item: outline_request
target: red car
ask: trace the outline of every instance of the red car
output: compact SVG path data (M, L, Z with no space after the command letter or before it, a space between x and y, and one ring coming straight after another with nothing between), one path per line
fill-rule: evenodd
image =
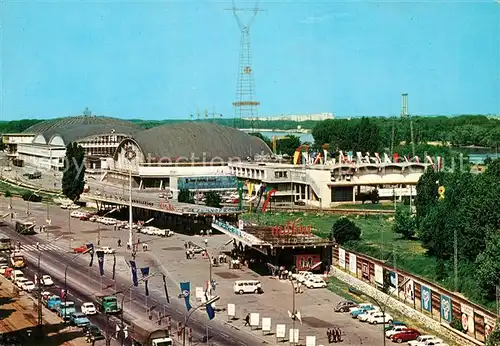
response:
M87 250L87 246L86 245L82 245L82 246L73 249L74 251L74 253L82 253L86 251Z
M392 341L395 342L400 343L417 339L421 334L418 330L409 328L405 330L391 336Z

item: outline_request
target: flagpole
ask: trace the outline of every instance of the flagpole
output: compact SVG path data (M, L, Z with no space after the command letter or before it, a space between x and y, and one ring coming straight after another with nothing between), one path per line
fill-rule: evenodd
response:
M132 252L133 250L133 232L132 234L133 228L133 223L132 202L132 177L131 162L129 162L129 242Z

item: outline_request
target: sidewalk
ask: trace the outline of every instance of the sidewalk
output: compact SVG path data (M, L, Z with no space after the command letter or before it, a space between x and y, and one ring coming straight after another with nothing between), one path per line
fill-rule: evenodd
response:
M63 323L61 319L52 312L42 307L44 328L43 331L45 336L42 343L36 343L34 337L37 321L37 316L36 301L25 292L20 292L18 297L14 297L14 286L9 280L0 275L0 334L11 336L16 336L23 345L35 344L42 345L82 346L87 344L80 330L69 327Z

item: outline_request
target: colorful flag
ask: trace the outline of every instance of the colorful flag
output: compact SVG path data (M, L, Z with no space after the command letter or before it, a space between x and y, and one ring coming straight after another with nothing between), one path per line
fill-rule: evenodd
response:
M180 285L180 287L182 294L184 297L185 302L187 310L189 311L192 307L190 303L190 282L181 282Z
M86 244L87 249L91 249L89 251L90 256L90 260L89 267L92 267L93 263L94 255L94 248L93 244L89 243L91 244Z
M102 277L104 274L104 251L99 251L101 250L97 251L96 250L97 259L98 257L98 262L99 266L100 274Z
M166 277L164 273L163 276L164 289L167 303L171 303L170 302L168 291L166 280Z
M115 280L116 264L116 257L117 256L113 255L113 260L112 275L112 280Z
M149 274L149 267L143 267L145 268L140 268L142 275L143 278L147 277ZM145 295L148 296L149 296L148 281L148 279L146 279L144 280L145 288Z
M215 318L215 310L211 303L207 303L206 306L206 311L208 315L209 319L210 320L211 320ZM210 301L209 300L207 293L205 295L206 301Z
M136 262L134 261L129 261L132 274L132 279L134 286L138 287L138 282L137 271Z

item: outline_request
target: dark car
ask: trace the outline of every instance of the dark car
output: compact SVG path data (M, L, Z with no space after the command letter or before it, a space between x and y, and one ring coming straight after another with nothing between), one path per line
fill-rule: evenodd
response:
M399 321L394 321L388 325L384 328L386 332L387 331L390 330L395 326L407 326L407 324L403 322Z
M345 312L349 311L350 308L355 307L359 304L357 304L351 301L346 300L338 303L336 307L334 309L335 312Z
M395 342L400 343L409 341L417 339L420 335L421 335L419 331L414 329L407 329L391 336L392 341Z
M92 324L87 324L82 330L87 342L91 342L100 340L104 340L105 338L104 336L98 327Z

